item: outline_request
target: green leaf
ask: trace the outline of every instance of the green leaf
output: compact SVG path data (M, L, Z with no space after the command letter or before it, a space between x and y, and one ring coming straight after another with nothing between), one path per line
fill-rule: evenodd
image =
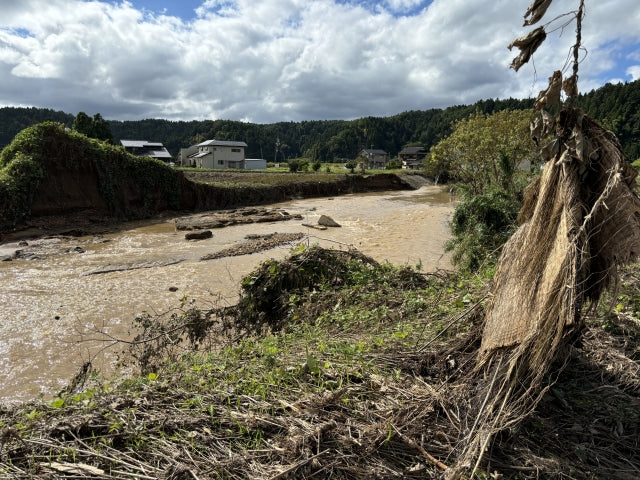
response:
M59 398L53 400L49 403L49 407L58 409L63 407L65 403L63 399Z

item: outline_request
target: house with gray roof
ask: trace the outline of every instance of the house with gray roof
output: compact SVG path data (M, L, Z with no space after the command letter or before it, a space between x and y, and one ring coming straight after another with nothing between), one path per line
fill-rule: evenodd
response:
M245 142L231 141L223 141L222 140L207 140L192 147L193 153L187 155L185 160L191 165L199 168L218 169L244 169L245 151L247 145Z
M388 161L389 154L383 150L377 149L364 149L359 152L358 157L364 160L364 168L371 169L384 169Z

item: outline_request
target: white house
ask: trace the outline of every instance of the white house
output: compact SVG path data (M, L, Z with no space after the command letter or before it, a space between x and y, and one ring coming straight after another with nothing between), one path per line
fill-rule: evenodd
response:
M145 140L120 140L120 142L127 152L137 156L146 156L158 159L167 162L171 161L172 157L168 150L164 147L162 143L149 142Z
M214 169L242 169L244 166L245 149L248 145L244 142L214 140L205 141L195 146L198 150L187 157L196 167Z

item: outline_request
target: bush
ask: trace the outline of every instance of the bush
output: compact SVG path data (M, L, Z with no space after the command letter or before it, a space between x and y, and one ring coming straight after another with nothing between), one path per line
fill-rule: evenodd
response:
M298 160L294 159L292 159L288 161L288 167L290 172L293 173L297 172L299 169L299 165L300 167Z
M28 218L35 195L45 175L44 168L30 157L21 153L17 153L12 161L0 170L0 231L6 231L11 229Z
M452 220L451 227L454 238L447 242L446 251L453 251L453 262L464 270L473 271L477 270L484 264L491 265L495 263L498 257L502 246L506 242L517 226L517 216L521 203L511 195L502 190L495 190L488 193L477 195L473 195L467 191L463 192L461 201L456 208Z
M387 170L400 169L402 166L402 162L398 157L394 157L387 162L385 169Z

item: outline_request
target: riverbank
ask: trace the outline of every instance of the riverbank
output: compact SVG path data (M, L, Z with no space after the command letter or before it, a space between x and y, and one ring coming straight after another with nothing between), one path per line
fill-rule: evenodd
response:
M406 173L396 173L368 175L326 174L292 174L288 173L192 171L184 172L181 207L180 211L164 210L139 219L156 220L160 221L203 211L231 209L271 204L294 199L327 197L357 193L410 190L433 183L423 176ZM35 210L30 218L9 231L0 232L0 243L53 235L72 236L76 237L118 232L128 220L124 217L111 214L92 199L83 204L79 201L72 202L74 207L67 210ZM82 196L74 182L71 178L60 186L68 196ZM45 201L36 197L36 205Z
M321 197L375 191L411 189L428 182L416 176L383 173L372 175L248 172L182 171L147 157L135 157L121 148L92 139L73 131L67 131L60 124L45 122L21 131L0 155L0 235L17 232L21 235L49 233L97 233L99 229L111 229L120 222L153 218L159 216L269 204L297 198ZM277 181L264 182L266 178Z

